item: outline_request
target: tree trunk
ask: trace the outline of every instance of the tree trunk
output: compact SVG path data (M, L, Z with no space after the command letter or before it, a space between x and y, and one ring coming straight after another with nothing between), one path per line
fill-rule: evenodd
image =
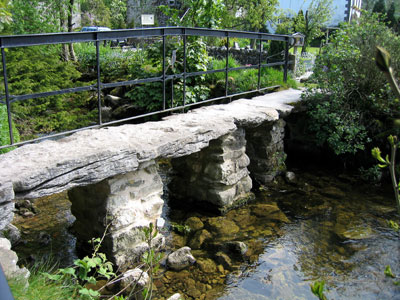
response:
M309 31L309 22L308 9L305 14L305 30L304 35L305 33L304 42L301 53L306 53L308 44L309 42L309 37L308 39Z
M60 31L65 31L66 29L66 20L65 15L64 6L62 2L60 2L58 8L59 13ZM68 46L67 44L62 44L61 47L61 59L64 61L69 61L70 59L69 53Z
M67 23L68 28L68 32L72 32L72 29L74 24L72 23L73 13L74 4L74 0L70 0L69 2L68 13L68 25ZM70 59L73 61L77 61L76 56L74 50L73 44L71 43L72 44L68 44L69 52Z

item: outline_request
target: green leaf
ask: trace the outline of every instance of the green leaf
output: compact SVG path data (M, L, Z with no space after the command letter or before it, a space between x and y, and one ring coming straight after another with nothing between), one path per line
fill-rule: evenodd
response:
M99 297L100 295L101 294L97 291L95 291L91 289L84 288L79 290L79 294L86 296L87 296L91 299L93 299L95 297Z
M53 274L45 273L47 272L41 274L45 275L48 279L55 281L57 281L61 279L62 277L62 275Z
M389 277L396 278L396 277L393 273L391 269L390 265L387 265L385 268L384 274Z
M87 278L86 281L91 284L96 284L97 282L96 278L92 276L91 276Z

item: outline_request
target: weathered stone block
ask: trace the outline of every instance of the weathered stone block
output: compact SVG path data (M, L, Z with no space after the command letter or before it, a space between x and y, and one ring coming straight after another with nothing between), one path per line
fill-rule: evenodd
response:
M122 266L129 260L135 260L142 250L144 238L142 227L147 226L151 223L155 224L156 220L160 218L163 204L161 197L163 190L163 186L154 161L150 164L146 163L136 171L112 177L93 185L75 188L69 191L69 197L72 203L71 211L77 217L74 227L80 240L85 241L93 237L102 236L107 226L109 233L105 239L104 244L110 257L118 266Z
M273 122L263 124L259 126L250 128L246 128L247 146L246 154L251 158L249 168L251 176L260 183L266 183L272 181L275 177L277 175L281 173L285 170L285 165L284 163L286 156L284 152L284 146L283 142L285 121L280 119Z
M245 152L246 143L244 130L240 128L231 134L226 135L216 140L211 141L209 147L194 155L174 160L172 160L172 165L176 173L176 175L170 185L170 191L179 198L190 198L196 201L212 203L217 208L222 211L226 211L229 207L235 206L236 202L241 201L248 196L252 186L247 167L250 161Z

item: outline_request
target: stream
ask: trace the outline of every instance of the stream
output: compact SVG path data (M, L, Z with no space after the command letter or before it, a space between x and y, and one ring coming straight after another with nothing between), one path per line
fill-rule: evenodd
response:
M255 191L256 200L242 207L229 211L224 217L190 209L165 207L166 228L162 231L166 234L170 252L186 245L192 248L192 253L198 262L188 268L179 272L161 268L161 275L154 280L155 292L153 299L164 300L176 292L188 299L236 299L240 300L255 299L318 299L311 293L310 284L321 280L325 281L325 294L328 299L400 299L400 286L393 284L400 279L400 251L399 234L389 227L388 220L399 220L390 186L377 186L359 182L355 177L318 171L295 170L296 181L288 183L282 178L278 178L272 183ZM28 262L50 254L64 265L70 264L76 257L74 236L68 231L74 220L66 193L35 200L36 214L27 216L16 215L13 223L21 230L24 242L14 247L22 262ZM397 279L385 276L384 271L389 264Z

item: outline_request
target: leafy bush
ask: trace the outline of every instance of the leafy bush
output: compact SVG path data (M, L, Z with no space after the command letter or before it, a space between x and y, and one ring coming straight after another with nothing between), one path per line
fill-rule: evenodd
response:
M162 82L154 82L143 84L135 85L124 95L133 100L138 108L147 111L154 111L162 108ZM149 77L162 76L162 43L158 42L147 48L147 57L143 64L131 64L129 71L129 79L137 79ZM200 39L189 39L186 48L186 72L193 72L206 71L210 60L206 50L206 44ZM179 39L166 44L166 75L181 74L184 70L184 58L183 41ZM205 75L186 78L185 103L187 104L196 102L207 99L209 95L209 89L205 83ZM183 105L183 79L174 79L174 100L171 106L174 107ZM166 98L171 100L171 82L167 82Z
M101 45L99 48L99 58L102 82L113 82L121 80L126 80L128 77L129 71L134 64L142 64L144 59L144 51L140 50L136 51L122 51L122 49ZM75 50L78 62L78 68L80 72L91 75L93 78L97 78L96 46L92 43L80 43L75 45Z
M384 23L380 23L376 15L372 15L365 12L359 20L350 24L342 24L340 29L332 39L330 44L325 47L322 54L318 56L314 70L314 78L316 87L307 91L304 95L308 109L309 123L309 128L315 135L316 140L319 145L326 145L337 154L355 154L360 150L364 150L370 141L377 140L382 136L386 136L388 132L395 130L392 125L394 120L400 117L398 103L393 94L383 75L375 65L375 49L377 45L384 47L393 54L392 64L397 73L400 69L400 37L395 35ZM399 73L395 75L399 79Z

